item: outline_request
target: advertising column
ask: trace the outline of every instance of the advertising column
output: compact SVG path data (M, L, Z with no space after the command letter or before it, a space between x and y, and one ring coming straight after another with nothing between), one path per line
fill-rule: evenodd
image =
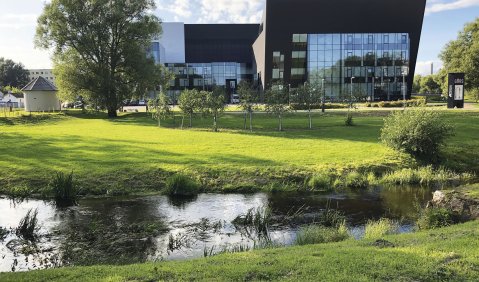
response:
M455 108L464 108L464 94L465 74L463 73L450 73L448 79L449 84L448 91L448 108L452 109Z

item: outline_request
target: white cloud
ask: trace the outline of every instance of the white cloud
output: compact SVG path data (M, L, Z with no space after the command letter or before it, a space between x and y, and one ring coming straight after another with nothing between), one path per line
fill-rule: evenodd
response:
M454 0L450 1L440 0L429 0L428 3L426 10L426 14L430 14L435 13L452 10L462 9L477 6L479 6L479 0Z
M434 64L434 73L436 73L443 67L443 63L440 61L418 61L416 64L416 69L415 74L424 75L430 75L431 73L431 64Z

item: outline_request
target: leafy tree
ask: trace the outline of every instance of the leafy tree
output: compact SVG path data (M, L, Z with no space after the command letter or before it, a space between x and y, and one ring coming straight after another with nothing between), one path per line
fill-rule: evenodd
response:
M197 102L199 94L198 90L192 89L194 90L184 90L181 94L179 98L178 105L183 114L182 125L181 127L183 128L185 114L189 116L189 126L191 129L192 125L192 121L193 115L195 111L197 108Z
M464 29L459 34L456 40L449 42L445 47L440 55L440 57L444 64L444 68L445 72L466 72L466 85L465 83L466 90L479 89L479 17L475 21L465 25ZM446 79L445 74L442 78Z
M150 105L150 106L153 110L153 116L158 122L158 126L161 127L161 119L165 119L173 114L173 113L170 107L170 101L169 97L162 92L160 92L160 93L156 99L152 100L149 101Z
M316 89L314 85L307 83L304 84L297 89L296 88L295 95L295 102L307 109L308 113L309 127L309 129L312 129L312 107L319 102L320 102L320 90L322 89Z
M24 67L22 63L16 63L10 59L0 58L0 86L8 86L16 88L21 88L28 84L29 80L29 73Z
M281 83L276 82L272 84L272 86L267 90L265 94L266 102L266 111L271 114L278 116L279 125L278 130L283 132L283 120L284 114L290 110L288 102L289 98L288 92L288 88Z
M35 42L37 46L46 49L54 47L54 63L55 73L61 93L68 93L73 96L80 94L106 108L110 117L116 117L123 100L132 96L132 92L143 91L144 86L155 80L154 61L147 56L147 50L151 43L151 39L161 33L160 20L149 12L155 9L155 2L151 0L131 0L127 1L93 0L76 1L64 0L53 0L46 4L42 15L39 17Z
M247 130L247 115L249 115L249 128L252 133L253 130L253 125L252 120L253 114L257 107L256 106L259 100L258 93L253 87L251 83L245 80L244 80L239 83L238 88L238 92L240 99L240 107L244 112L244 129Z
M421 93L421 84L422 76L420 75L415 75L413 83L413 87L412 89L413 93L419 93L417 94Z
M223 88L219 87L214 87L212 92L207 92L206 101L206 106L207 110L213 117L213 128L216 133L218 130L217 122L220 115L224 112L225 106L225 92Z

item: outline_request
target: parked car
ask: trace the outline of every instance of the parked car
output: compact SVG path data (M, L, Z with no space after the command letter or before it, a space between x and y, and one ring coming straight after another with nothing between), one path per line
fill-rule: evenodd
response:
M74 107L74 103L66 101L67 102L62 103L61 107L65 109L69 108L73 108Z
M240 98L238 94L233 94L232 96L231 103L234 104L239 104L240 102Z
M145 100L139 100L138 104L139 106L143 106L147 105L147 101Z
M85 107L83 106L85 106L83 102L79 101L77 101L76 103L75 101L73 108L76 109L81 109Z

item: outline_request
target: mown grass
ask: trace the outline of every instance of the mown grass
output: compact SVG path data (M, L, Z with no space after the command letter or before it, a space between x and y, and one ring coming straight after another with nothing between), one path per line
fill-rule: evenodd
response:
M447 228L402 235L390 235L383 238L389 244L377 244L372 240L349 240L345 242L261 250L232 254L226 254L189 261L174 261L122 266L106 266L78 267L20 273L0 273L0 281L161 281L165 280L184 281L240 281L263 280L318 281L475 281L479 275L479 239L479 221L464 224L452 226Z
M412 161L408 156L392 151L379 142L380 129L388 111L361 111L355 113L356 127L344 127L345 112L331 111L325 115L314 113L314 129L309 131L307 115L303 113L293 113L286 117L284 122L285 132L276 132L277 121L274 117L260 113L254 115L254 133L243 131L243 114L227 113L219 119L220 133L211 132L212 122L210 118L197 117L193 122L193 129L180 130L180 117L163 122L164 128L158 128L156 122L145 113L125 114L114 120L105 119L103 114L84 115L79 112L71 112L65 115L35 115L31 117L0 118L0 138L4 149L0 150L0 194L39 194L48 186L49 178L58 171L68 172L75 171L75 177L82 193L115 195L159 191L163 189L167 177L174 173L184 174L194 179L207 191L250 192L260 189L296 189L305 183L305 179L323 171L369 171L382 172L410 166ZM479 112L446 112L447 117L457 126L457 136L449 141L444 159L445 165L466 171L479 171L479 151L475 150L479 144Z

